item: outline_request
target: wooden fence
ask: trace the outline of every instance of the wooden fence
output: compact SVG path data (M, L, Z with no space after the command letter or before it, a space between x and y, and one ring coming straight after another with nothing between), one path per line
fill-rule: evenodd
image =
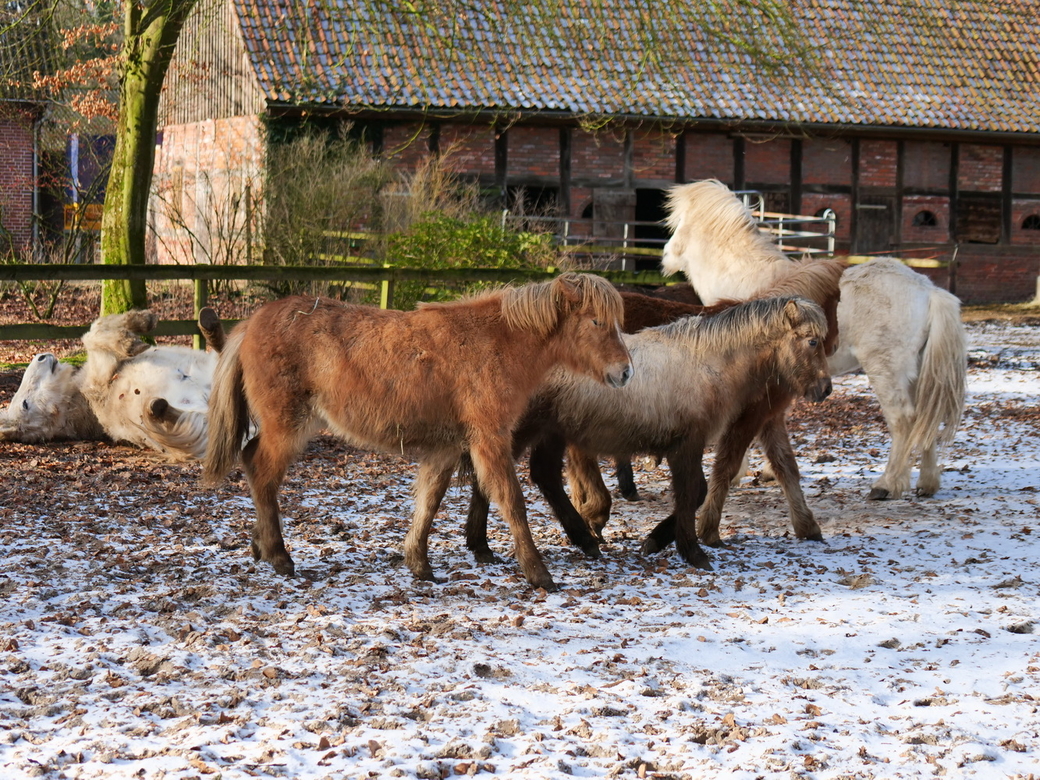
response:
M392 307L395 282L419 280L431 286L437 283L484 282L507 283L545 280L559 274L559 269L537 270L475 268L471 269L419 269L398 267L337 266L151 265L0 264L0 281L89 281L112 280L193 281L195 315L207 302L209 281L358 282L379 287L381 308ZM0 340L31 340L79 338L89 327L90 323L74 326L58 326L41 323L0 325ZM594 271L615 283L647 285L659 285L668 282L659 272ZM183 335L201 336L194 320L161 321L151 334L160 336Z

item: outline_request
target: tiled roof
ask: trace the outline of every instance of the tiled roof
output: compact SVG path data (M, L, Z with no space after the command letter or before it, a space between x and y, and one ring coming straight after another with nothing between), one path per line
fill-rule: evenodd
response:
M686 0L496 0L429 2L422 0L233 0L258 81L270 101L293 104L326 104L375 108L549 110L580 114L920 127L1040 133L1040 4L1033 0L790 0L802 42L815 56L815 63L765 68L725 36L742 36L753 24L746 11L711 20L712 32L691 15L715 4ZM770 25L761 20L762 36L754 41L767 49L785 46Z

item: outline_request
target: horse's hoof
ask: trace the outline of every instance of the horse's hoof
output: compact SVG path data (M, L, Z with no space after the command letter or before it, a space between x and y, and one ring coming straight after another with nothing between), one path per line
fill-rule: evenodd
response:
M474 560L479 564L497 564L501 562L499 558L490 550L481 550L477 551L473 551Z
M640 548L640 554L643 556L650 556L659 553L663 548L654 537L648 537L644 541Z
M215 310L210 307L203 307L199 313L198 325L203 329L211 331L217 329L221 326L221 322Z
M621 497L630 502L638 502L642 500L637 488L633 488L630 490L622 488L619 490Z
M582 546L581 548L586 557L593 559L600 559L602 556L601 551L598 544L593 543L588 545Z
M543 575L539 575L526 578L533 589L542 589L548 592L555 592L559 589L549 573Z
M818 542L823 542L824 538L821 532L815 533L797 537L803 540Z
M876 487L872 488L867 497L867 500L873 501L878 500L887 500L892 496L887 489Z
M161 420L168 410L169 408L169 402L164 398L154 398L149 405L149 414L155 419Z
M690 566L697 569L705 571L713 571L714 569L709 557L702 552L700 555L693 555L688 558L684 555L683 557Z
M923 488L920 486L918 486L915 491L916 496L923 498L928 498L933 497L938 490L938 488Z
M293 561L290 558L277 561L271 561L272 565L276 573L288 577L293 577L295 574L295 566Z

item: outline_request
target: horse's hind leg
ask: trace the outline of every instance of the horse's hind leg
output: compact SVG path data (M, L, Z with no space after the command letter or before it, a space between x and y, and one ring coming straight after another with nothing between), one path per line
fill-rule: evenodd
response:
M416 578L426 580L435 580L428 554L428 542L434 518L453 476L458 460L457 454L453 454L429 457L420 462L414 490L415 502L412 524L404 542L404 555L406 564Z
M481 490L475 475L472 479L472 489L465 527L465 531L467 548L473 553L476 562L482 564L499 563L498 559L490 548L488 542L487 525L490 508L490 502L485 493Z
M937 447L933 440L929 445L924 448L921 454L920 472L915 491L916 495L923 497L933 497L940 487L941 473L938 460Z
M892 445L883 475L873 485L868 495L868 500L880 500L900 498L910 487L911 458L912 454L910 447L910 418L901 415L889 414L882 405L892 438Z
M758 436L787 501L796 538L823 541L822 532L806 502L800 483L800 475L786 426L785 415L780 414L767 422Z
M204 307L199 311L198 325L208 346L215 352L221 352L226 342L226 333L220 319L215 310L210 307Z
M591 558L600 558L600 553L598 542L588 528L584 519L574 507L564 491L562 474L564 443L560 438L550 437L537 444L532 450L530 460L531 477L553 510L569 540ZM573 456L575 448L569 449Z
M309 437L301 433L296 436L289 434L279 439L272 430L274 426L265 422L257 437L250 441L242 452L243 468L248 481L257 517L252 532L252 551L255 560L270 562L278 574L293 576L296 567L284 544L280 512L277 495L289 465L302 451Z

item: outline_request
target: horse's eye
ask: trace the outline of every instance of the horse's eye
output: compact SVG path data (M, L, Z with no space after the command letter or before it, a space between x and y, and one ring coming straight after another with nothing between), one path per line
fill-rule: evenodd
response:
M819 343L817 339L813 338L814 339L809 339L809 346L813 348L815 348L818 344Z
M596 327L600 327L601 325L600 321L597 319L592 319L592 325Z
M29 405L27 400L23 400L22 405L23 410L27 410L29 409Z

